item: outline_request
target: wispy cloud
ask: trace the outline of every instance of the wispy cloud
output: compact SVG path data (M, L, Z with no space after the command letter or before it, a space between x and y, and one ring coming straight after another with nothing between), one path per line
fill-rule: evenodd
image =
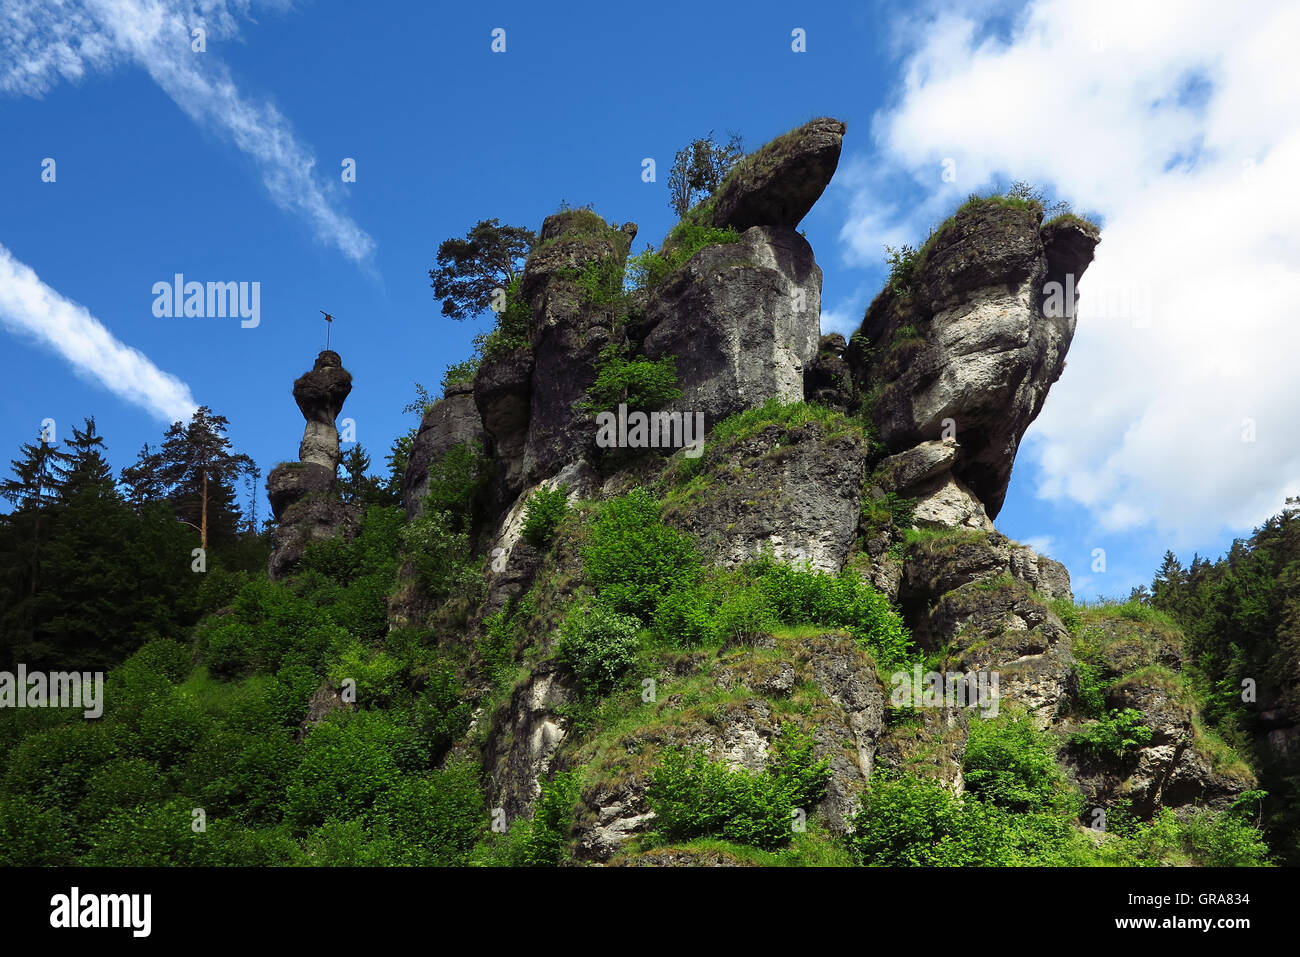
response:
M90 73L129 63L141 66L193 121L230 141L253 160L274 203L307 221L318 240L334 247L359 265L367 266L376 246L374 240L340 209L341 187L331 182L328 187L312 174L316 162L310 150L299 142L286 118L270 103L257 103L240 93L225 64L212 52L195 53L191 48L192 30L202 26L209 41L238 34L238 18L248 16L250 3L219 0L91 0L53 4L46 0L0 0L0 92L39 97L61 81L79 81Z
M159 369L143 354L119 341L84 307L65 298L40 280L32 269L14 258L8 249L0 244L0 323L14 332L30 336L56 351L81 373L97 381L111 392L167 422L187 420L197 407L189 388L183 381Z
M1293 182L1300 163L1300 71L1291 68L1293 39L1300 34L1300 7L1285 1L1252 3L1248 17L1210 0L1134 3L1123 0L1038 0L994 22L987 3L923 14L911 26L898 97L874 122L876 155L850 166L858 192L842 236L847 256L879 263L881 243L924 240L926 229L971 192L997 181L1031 180L1104 217L1103 241L1080 289L1078 329L1065 371L1021 449L1042 468L1041 496L1084 505L1103 531L1155 531L1178 548L1260 522L1300 490L1300 445L1293 436L1300 389L1294 370L1300 327L1294 316L1300 290L1300 193ZM942 179L947 159L956 180Z

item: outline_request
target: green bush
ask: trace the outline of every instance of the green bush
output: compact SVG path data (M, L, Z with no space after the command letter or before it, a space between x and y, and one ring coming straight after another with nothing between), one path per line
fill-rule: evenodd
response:
M1143 723L1145 716L1140 710L1127 708L1123 709L1112 709L1107 716L1089 723L1070 737L1069 744L1084 753L1098 759L1123 759L1151 740L1154 731Z
M209 620L198 628L200 650L211 672L219 677L235 677L257 671L275 671L285 665L299 665L314 670L320 667L328 648L345 640L345 632L322 615L318 608L283 585L263 580L249 581L236 598L230 614Z
M1181 841L1184 848L1198 865L1213 867L1229 867L1260 866L1268 863L1269 849L1260 830L1236 813L1211 811L1207 809L1198 809L1182 825Z
M358 641L354 639L343 648L329 668L328 676L332 686L342 687L347 680L354 682L357 706L370 709L382 708L390 704L394 696L400 689L402 664L384 651L365 647Z
M1076 682L1075 699L1079 712L1086 717L1099 718L1105 713L1106 690L1108 683L1104 680L1101 666L1098 662L1086 659L1081 655L1077 657L1074 669Z
M481 363L481 356L476 354L461 362L450 364L446 367L441 379L441 385L445 394L447 389L454 385L472 383Z
M783 721L780 734L774 738L768 772L774 776L794 807L808 812L824 798L831 776L829 758L815 759L815 738L792 723Z
M962 765L967 791L1008 810L1022 812L1043 810L1056 806L1065 792L1064 778L1056 762L1056 749L1053 739L1035 727L1028 714L1005 712L993 719L972 719Z
M522 534L523 539L534 548L543 549L550 544L558 527L568 512L568 484L564 483L554 488L539 488L526 502Z
M192 793L209 814L232 817L242 824L257 826L278 824L283 817L286 789L302 755L291 731L285 728L259 733L252 733L223 728L207 737L189 759L184 778L186 793Z
M918 258L918 250L909 245L905 244L897 248L886 245L886 262L889 267L889 273L886 283L887 288L896 295L904 298L910 296L913 275Z
M878 664L885 668L907 658L911 645L911 638L901 618L885 597L847 568L836 576L812 570L810 566L794 568L766 557L752 564L757 585L776 618L787 624L816 624L846 628L865 647L872 652Z
M443 770L433 771L424 776L403 776L382 799L378 811L394 841L393 857L383 863L416 866L462 866L467 863L470 851L486 829L487 815L482 794L479 788L477 767L472 762L452 762Z
M698 580L666 592L658 599L652 617L652 630L657 640L672 645L687 647L714 645L720 642L718 610L723 600L723 593L712 569L706 569Z
M0 796L0 867L67 866L73 864L76 853L72 833L74 827L71 820L57 809L44 807L21 796Z
M673 588L693 581L698 574L700 561L689 536L664 525L660 519L659 506L647 490L638 487L627 494L602 503L591 523L588 544L583 548L582 556L588 581L599 590L601 598L615 611L648 620L653 614L658 601Z
M575 807L579 797L579 787L575 773L558 773L541 784L541 794L536 804L533 817L526 832L521 863L527 866L555 866L560 862L573 824Z
M301 761L290 776L286 794L286 820L299 834L321 825L331 818L370 818L375 805L397 783L400 773L396 751L408 732L385 712L362 712L348 714L336 713L312 729L303 744Z
M423 502L424 514L450 513L452 526L458 531L467 530L471 525L475 503L489 476L489 466L479 443L455 443L428 467L428 491Z
M674 356L666 356L654 361L642 358L630 359L626 357L626 348L618 345L610 345L603 350L596 365L597 374L594 383L586 390L588 398L577 405L580 410L593 415L605 412L615 412L620 404L626 404L629 410L656 411L679 398L683 395L677 385Z
M305 862L316 867L375 867L388 866L400 852L396 841L389 832L386 821L373 822L356 819L332 818L313 831L305 842Z
M774 612L766 594L760 587L742 586L728 593L718 607L715 616L715 635L718 640L752 645L760 637L769 634L778 623L778 617Z
M475 340L476 348L483 359L491 358L517 349L529 347L532 316L528 305L523 299L520 289L522 273L505 287L505 308L498 314L497 323L491 333Z
M752 773L742 769L732 770L723 762L708 762L702 749L689 754L679 749L669 749L652 773L646 796L656 814L655 825L659 836L666 841L682 841L705 836L713 836L766 849L782 846L791 839L794 807L787 784L769 772Z
M720 229L685 220L673 228L660 251L647 250L641 254L629 258L628 263L634 287L646 291L653 291L697 253L706 246L739 242L740 234L732 228Z
M891 776L877 770L864 794L861 808L852 820L853 832L847 840L851 851L862 865L895 867L982 866L1004 866L1018 863L1012 831L1005 813L976 799L956 797L936 781L908 776Z
M88 783L93 772L121 756L121 739L117 731L105 722L93 723L81 721L32 734L15 747L10 755L4 779L4 792L27 797L38 806L73 813L86 797Z
M557 647L557 656L572 667L582 689L597 694L604 694L611 690L634 661L640 642L641 622L633 616L620 614L603 605L575 605L563 622Z
M120 867L201 866L210 863L208 852L208 833L193 831L195 805L191 801L178 797L166 802L116 810L90 831L87 838L88 848L78 863L89 867L112 866Z
M414 703L414 723L420 736L422 747L427 750L433 762L437 762L468 729L472 719L474 708L460 680L450 668L443 667L430 672L424 688Z
M140 647L129 660L163 676L173 683L181 682L188 676L192 668L192 654L187 647L176 641L169 639L155 639Z
M860 510L863 527L870 533L888 529L907 529L913 525L915 500L898 496L896 492L891 491L879 498L863 497Z
M458 522L449 512L427 513L402 530L402 543L410 555L420 582L429 598L436 603L455 597L473 599L482 592L483 582L478 561L473 557L467 532L455 530Z

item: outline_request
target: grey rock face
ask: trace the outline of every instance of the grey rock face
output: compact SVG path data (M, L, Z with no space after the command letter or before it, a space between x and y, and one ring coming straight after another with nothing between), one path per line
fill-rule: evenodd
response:
M1041 410L1050 386L1059 378L1075 326L1072 292L1089 264L1099 235L1093 228L1066 222L1039 229L1039 215L990 201L963 209L917 261L908 295L886 290L869 306L856 342L850 345L849 359L859 391L876 395L873 413L887 447L900 452L954 430L964 452L953 473L978 499L991 519L1000 510L1021 436ZM1052 282L1061 282L1059 302L1049 298Z
M521 469L522 480L532 482L551 476L566 463L594 454L596 429L594 417L573 407L586 398L586 390L595 380L597 359L611 340L617 312L614 306L593 300L575 275L591 267L620 271L636 231L633 223L615 230L590 211L576 210L553 215L544 222L541 242L530 256L520 287L533 310L532 350L534 359L528 430Z
M531 351L526 348L484 358L476 375L473 388L474 401L484 429L490 438L489 452L500 464L499 489L494 497L498 503L509 501L522 485L523 454L528 432L534 363Z
M331 490L311 495L291 505L284 513L271 537L272 550L268 566L269 577L274 581L283 578L294 569L307 547L314 541L338 537L350 540L357 534L359 518L356 507L341 502L336 493Z
M665 509L664 520L690 533L707 559L729 567L757 556L761 548L770 548L777 557L793 562L809 561L814 568L835 573L844 566L856 535L860 513L859 498L868 450L866 442L852 434L828 437L817 422L787 431L773 425L751 438L711 452L705 465L714 480L689 497L676 499Z
M818 353L812 364L805 370L804 393L806 400L847 412L851 404L852 394L852 375L844 355L847 345L843 337L838 334L821 336Z
M483 443L486 437L475 402L473 386L468 383L448 387L444 397L433 404L425 414L409 455L407 467L403 477L403 502L408 519L414 519L422 513L422 503L428 492L430 465L457 444L474 445Z
M557 709L573 700L573 690L567 676L552 663L543 663L528 680L515 689L507 711L501 717L500 726L509 730L507 735L493 735L494 748L485 756L485 764L491 771L495 786L493 796L494 806L505 809L508 822L531 814L533 806L540 793L539 779L547 773L556 750L566 736L566 726Z
M618 751L638 756L631 770L610 776L583 791L576 836L577 855L584 860L607 861L622 851L627 840L653 826L654 814L645 795L649 780L639 768L652 766L655 758L668 748L702 749L710 760L723 762L731 767L758 773L769 766L772 743L782 732L782 723L790 720L813 737L815 758L827 760L831 773L826 795L816 809L838 833L846 829L872 768L884 713L885 691L870 660L852 638L829 634L803 640L785 661L768 661L750 649L722 652L711 673L716 686L734 694L749 689L756 694L718 705L716 717L704 721L680 694L673 695L670 675L661 679L664 695L658 709L665 720L627 733L618 742ZM788 697L802 682L813 682L827 701L805 720L779 712L768 700Z
M742 161L719 190L713 208L713 225L745 231L754 225L796 227L822 194L837 168L846 126L842 121L820 117L772 141Z
M645 320L650 329L643 346L647 358L675 355L681 398L671 408L704 413L707 429L727 416L775 398L788 403L804 398L804 373L818 355L821 272L804 237L788 227L754 227L745 231L739 243L709 246L699 252L648 301Z

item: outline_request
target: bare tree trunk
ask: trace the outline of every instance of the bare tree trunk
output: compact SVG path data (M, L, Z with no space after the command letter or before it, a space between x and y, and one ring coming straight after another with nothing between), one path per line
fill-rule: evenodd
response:
M208 522L207 518L208 508L208 481L206 467L202 471L202 507L201 530L201 547L206 555L208 543Z

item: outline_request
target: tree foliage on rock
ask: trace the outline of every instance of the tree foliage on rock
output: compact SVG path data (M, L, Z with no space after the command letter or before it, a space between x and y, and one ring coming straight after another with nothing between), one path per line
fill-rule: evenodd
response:
M437 254L437 266L429 271L435 296L442 301L442 315L461 321L476 316L492 307L494 290L507 288L522 272L528 253L537 241L536 235L528 229L502 224L496 218L479 221L463 238L448 238L440 244Z
M677 152L669 177L670 206L681 218L698 200L713 193L744 154L741 135L731 132L726 143L718 143L711 130L705 137L695 140Z

